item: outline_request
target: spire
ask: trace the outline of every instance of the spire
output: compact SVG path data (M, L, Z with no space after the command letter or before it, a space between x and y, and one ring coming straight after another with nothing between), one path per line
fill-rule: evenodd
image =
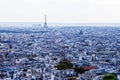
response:
M45 19L44 28L47 28L47 15L45 15Z

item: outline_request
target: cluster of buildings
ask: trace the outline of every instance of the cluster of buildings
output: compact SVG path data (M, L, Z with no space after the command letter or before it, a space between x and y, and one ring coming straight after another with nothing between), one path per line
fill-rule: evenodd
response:
M40 31L35 32L35 29L33 32L27 33L21 32L17 33L16 31L10 32L1 32L0 35L0 80L75 80L102 80L102 77L106 74L111 73L115 73L117 76L119 80L120 78L120 37L119 28L104 28L74 27L62 28L50 29L46 27L45 28L40 30ZM87 70L85 73L77 75L76 77L76 72L72 69L62 70L58 70L54 67L64 58L68 59L74 66L80 66L85 67L83 68Z

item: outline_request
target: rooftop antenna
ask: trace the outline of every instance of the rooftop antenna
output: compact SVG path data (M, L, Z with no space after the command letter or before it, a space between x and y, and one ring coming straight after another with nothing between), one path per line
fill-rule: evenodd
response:
M47 15L45 15L45 19L44 28L48 28L47 25Z

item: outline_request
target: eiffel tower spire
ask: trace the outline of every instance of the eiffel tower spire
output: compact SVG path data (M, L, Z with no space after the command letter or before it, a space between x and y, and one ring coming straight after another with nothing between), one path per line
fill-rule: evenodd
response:
M45 19L44 28L48 28L47 23L47 15L45 15Z

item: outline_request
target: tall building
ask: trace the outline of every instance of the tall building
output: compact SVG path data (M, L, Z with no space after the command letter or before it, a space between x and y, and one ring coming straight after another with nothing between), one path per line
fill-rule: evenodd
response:
M45 14L45 19L44 28L48 28L47 23L47 16Z
M83 33L83 31L81 29L79 33L81 36Z

